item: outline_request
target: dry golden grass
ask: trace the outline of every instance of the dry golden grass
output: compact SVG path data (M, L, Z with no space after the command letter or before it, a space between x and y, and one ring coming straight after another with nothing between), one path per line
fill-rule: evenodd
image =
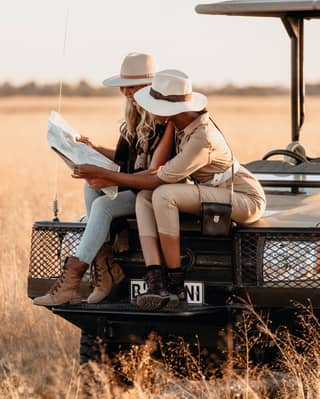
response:
M1 298L0 305L0 398L74 398L78 396L78 350L79 330L45 309L33 307L26 293L31 226L33 220L52 219L52 201L55 194L57 165L59 173L58 185L60 214L62 220L73 220L84 212L81 182L71 179L69 171L61 161L56 162L56 156L46 145L46 129L49 112L57 107L57 100L50 98L12 98L0 100L0 128L2 144L0 160L1 175L0 198L0 268L1 272L0 285ZM290 140L289 99L285 97L247 98L232 98L216 97L209 100L209 109L229 139L239 160L243 162L260 157L267 151L274 148L284 148ZM102 144L112 146L116 143L123 105L122 98L90 99L75 99L63 99L63 116L83 134ZM307 101L307 119L303 137L309 154L320 156L317 142L320 119L319 112L320 98L312 98ZM150 397L136 385L130 397L143 398ZM203 393L203 398L220 397ZM245 397L259 397L251 393Z

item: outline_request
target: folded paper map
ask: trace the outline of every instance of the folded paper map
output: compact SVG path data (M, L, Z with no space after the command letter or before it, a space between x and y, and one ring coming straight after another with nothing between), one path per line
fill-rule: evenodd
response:
M85 164L90 164L114 171L119 171L120 167L115 163L97 151L85 144L76 141L76 138L81 136L61 117L59 113L52 111L49 118L48 125L48 144L64 161L73 171L74 165ZM101 190L111 199L114 199L117 195L118 190L117 187L106 187Z

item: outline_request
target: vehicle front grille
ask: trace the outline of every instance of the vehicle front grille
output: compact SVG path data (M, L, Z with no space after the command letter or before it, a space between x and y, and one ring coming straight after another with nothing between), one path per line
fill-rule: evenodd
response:
M216 243L197 235L193 237L192 245L186 235L182 237L182 248L185 244L196 254L194 264L189 272L194 279L212 282L216 284L233 285L237 287L320 288L320 229L298 229L294 230L284 229L271 230L246 228L236 231L233 236L234 246L232 244L232 237L229 237L228 246L224 251ZM75 254L85 227L85 223L69 223L35 222L33 227L32 234L28 286L28 292L30 297L44 294L61 274L66 257ZM88 287L90 278L89 270L84 277L82 283ZM124 264L131 264L136 253L131 253L127 261L123 260ZM130 247L137 248L138 238L131 234L137 242L130 243ZM139 264L144 264L139 251ZM232 247L234 247L233 254L231 257ZM218 248L220 252L216 253Z
M79 244L84 228L83 224L69 223L36 222L33 228L31 243L31 249L29 271L30 276L37 278L55 278L60 277L66 257L74 255Z
M239 231L236 235L236 280L238 285L245 286L284 287L320 288L320 231L312 230L314 231L299 230L290 232L288 231L248 231L243 232Z
M28 283L28 293L29 297L39 296L44 294L56 280L61 275L64 263L67 257L75 254L85 227L84 223L58 223L44 221L46 222L35 222L32 231ZM90 276L88 271L84 277L82 287L82 291L88 289Z

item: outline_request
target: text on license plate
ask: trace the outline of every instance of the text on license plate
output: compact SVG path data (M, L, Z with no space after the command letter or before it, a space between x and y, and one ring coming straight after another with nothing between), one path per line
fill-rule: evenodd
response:
M187 303L192 304L203 304L204 300L204 287L203 282L186 281L184 284L187 298ZM137 296L142 294L147 291L147 287L145 281L141 279L135 279L130 281L130 293L131 301Z

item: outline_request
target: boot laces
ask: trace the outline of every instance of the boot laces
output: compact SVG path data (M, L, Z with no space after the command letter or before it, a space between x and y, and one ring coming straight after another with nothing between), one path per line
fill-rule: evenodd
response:
M96 275L95 271L96 267L95 261L91 264L90 269L90 283L93 285L97 284L96 283L96 278L95 273Z
M54 283L52 287L50 288L49 293L53 295L59 290L61 286L64 281L65 277L65 271L64 269L61 275L58 280Z
M110 268L108 257L106 257L105 261L107 268L104 267L104 268L98 266L96 262L96 260L93 264L93 268L91 268L91 277L93 281L95 286L98 287L102 284L104 271L105 272L109 272L113 280L112 272L111 274L111 269L112 265Z
M98 266L96 262L94 262L93 267L91 269L91 277L95 286L99 286L101 284L102 280L102 272L99 266Z
M66 257L64 261L62 273L58 279L51 287L48 292L50 294L54 295L60 288L65 279L66 271L67 271L66 267L69 257Z

